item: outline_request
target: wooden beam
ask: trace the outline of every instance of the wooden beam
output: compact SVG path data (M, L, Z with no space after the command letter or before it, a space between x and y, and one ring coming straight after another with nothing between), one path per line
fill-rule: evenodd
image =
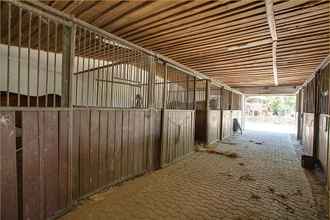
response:
M273 8L273 0L265 0L266 9L267 19L273 43L272 47L273 65L273 71L274 83L276 87L278 85L277 68L276 59L277 41L278 40L277 37L276 29L275 18Z
M231 46L227 48L227 51L231 51L236 50L248 48L255 47L262 45L268 44L273 42L271 41L273 40L267 39L263 40L254 42L251 42L235 46Z

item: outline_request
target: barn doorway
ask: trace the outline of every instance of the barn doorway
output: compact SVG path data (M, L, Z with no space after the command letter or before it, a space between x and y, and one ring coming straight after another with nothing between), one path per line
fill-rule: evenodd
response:
M282 96L250 96L246 97L245 102L245 130L262 131L272 132L279 133L287 133L292 134L296 133L296 124L297 119L296 114L296 97L292 95L288 96L280 95Z

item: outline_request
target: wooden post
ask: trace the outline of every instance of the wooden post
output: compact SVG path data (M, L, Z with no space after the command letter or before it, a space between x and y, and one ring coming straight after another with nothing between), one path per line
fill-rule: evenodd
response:
M166 137L165 134L165 124L166 116L167 98L167 80L168 76L167 67L167 63L164 63L165 72L164 73L164 79L163 96L163 105L161 115L161 138L160 159L160 168L164 163L165 159L164 157L163 150L165 146L164 145L164 141Z
M209 103L210 87L210 81L208 80L206 80L205 97L205 106L206 122L206 144L210 143L209 142Z
M167 80L168 74L167 69L167 65L165 62L164 67L165 68L164 75L164 79L163 94L163 105L162 109L166 109L167 97Z
M70 119L69 124L69 128L68 161L69 168L68 175L68 187L69 191L68 200L68 204L70 207L73 202L73 194L72 196L73 188L73 165L72 161L73 131L73 105L72 101L73 91L72 85L73 79L72 81L74 61L75 51L75 45L76 25L73 24L69 26L65 25L63 28L63 46L62 81L62 92L61 107L70 107L69 116Z
M193 101L193 110L196 110L196 77L194 77L194 86Z
M320 115L319 96L320 78L320 71L318 71L315 76L314 96L314 129L313 150L313 154L314 160L317 160L319 147L319 125Z
M63 49L62 70L62 87L61 106L64 107L70 107L72 104L72 79L73 69L74 59L75 37L75 29L76 31L75 25L69 26L64 24L63 29Z
M153 88L154 84L155 71L154 64L154 58L150 56L148 60L149 62L149 69L148 86L148 99L147 108L150 108L154 106L154 91L153 93L154 86Z

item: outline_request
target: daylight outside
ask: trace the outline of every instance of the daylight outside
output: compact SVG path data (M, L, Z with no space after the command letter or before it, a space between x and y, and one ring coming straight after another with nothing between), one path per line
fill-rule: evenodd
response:
M265 131L281 133L292 133L292 134L296 132L296 96L286 96L247 96L245 100L245 130Z

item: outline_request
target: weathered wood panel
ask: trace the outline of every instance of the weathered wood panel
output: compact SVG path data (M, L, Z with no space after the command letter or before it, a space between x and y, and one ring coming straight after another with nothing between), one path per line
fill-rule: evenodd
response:
M79 169L78 178L76 177L77 173L73 171L74 186L79 187L79 195L77 199L85 196L108 185L116 183L137 175L141 175L151 167L156 167L159 160L159 154L160 122L161 116L160 112L152 114L150 110L121 110L117 109L101 110L80 110L74 110L74 127L73 150L74 154L79 154L79 157L73 155L73 169Z
M328 146L329 142L328 141L329 130L328 123L329 117L330 116L321 114L320 117L319 130L319 134L318 153L317 158L318 158L320 162L323 169L324 169L325 173L327 173L328 165Z
M63 209L67 208L70 202L70 198L69 193L73 193L72 192L69 188L69 182L70 176L68 175L72 175L69 170L70 169L69 148L69 135L70 117L70 113L67 111L63 111L59 112L59 145L59 149L58 153L59 157L59 209Z
M316 85L316 80L314 77L303 89L303 112L310 113L315 113L316 91L316 89L317 83Z
M165 166L181 158L194 150L194 129L193 129L195 122L195 115L194 117L195 112L191 110L166 110L163 112L164 122L162 136L162 150L161 148L162 155L161 166Z
M155 110L103 110L75 109L72 114L67 110L44 110L22 111L22 149L23 154L22 167L22 196L18 195L17 178L15 112L0 113L0 163L1 169L0 178L1 182L0 187L1 192L0 207L1 219L18 219L19 209L17 198L22 197L22 219L45 219L53 217L72 206L72 200L76 201L108 185L114 184L134 176L140 175L149 170L160 168L161 111ZM183 147L171 152L175 155L183 156L187 150L188 127L190 127L189 137L193 137L190 120L184 120L185 127L181 128L178 146ZM72 120L73 135L70 139L70 126ZM177 118L184 118L184 111ZM188 111L188 115L193 113ZM72 148L70 143L72 138Z
M222 139L224 139L232 135L233 134L232 119L232 111L228 110L222 110Z
M313 148L314 130L314 114L312 113L304 113L303 122L304 125L303 130L303 136L304 154L306 155L313 156Z
M206 118L206 111L204 110L196 110L195 117L196 117L195 124L195 138L196 142L201 143L211 143L221 139L221 110L211 110L207 111L209 112L208 121Z
M152 110L151 115L151 131L150 135L151 141L151 145L149 145L149 162L148 169L150 170L154 170L160 168L161 152L161 111L159 110Z
M16 140L15 117L15 112L0 112L0 220L18 220L18 212L17 189L16 161Z
M69 176L69 166L68 161L69 157L68 145L69 113L56 111L31 111L22 113L22 128L23 138L22 142L23 150L23 188L22 192L23 200L23 219L45 219L55 215L62 209L67 208L70 190L68 184Z

